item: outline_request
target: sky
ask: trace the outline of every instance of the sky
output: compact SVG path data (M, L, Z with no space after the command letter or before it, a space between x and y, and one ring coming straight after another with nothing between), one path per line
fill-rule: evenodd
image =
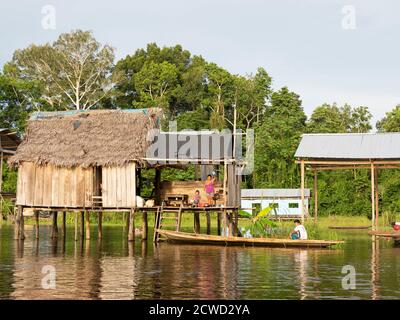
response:
M33 43L40 44L54 41L59 34L76 29L91 30L98 41L112 45L116 51L116 58L120 59L151 42L156 42L160 47L180 44L192 53L214 62L235 74L246 74L255 73L258 67L264 67L273 79L273 88L277 90L284 86L300 95L305 111L309 117L315 107L324 103L348 103L353 106L368 106L373 116L373 124L400 103L400 38L400 2L396 0L322 0L148 0L144 1L94 0L0 0L0 66L10 60L15 50L24 48Z

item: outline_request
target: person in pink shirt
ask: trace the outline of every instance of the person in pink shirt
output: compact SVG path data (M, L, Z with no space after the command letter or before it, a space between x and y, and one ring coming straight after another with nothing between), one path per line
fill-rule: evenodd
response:
M205 190L208 202L208 206L213 206L213 199L215 191L214 183L215 181L215 177L213 177L210 175L208 175L205 184Z

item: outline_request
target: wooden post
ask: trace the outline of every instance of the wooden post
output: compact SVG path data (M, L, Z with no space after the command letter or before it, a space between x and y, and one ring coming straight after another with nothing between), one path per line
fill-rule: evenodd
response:
M238 218L239 214L238 210L235 210L234 213L234 220L235 224L234 229L234 236L238 236L239 235L238 222Z
M226 208L227 204L227 167L227 163L228 162L224 161L224 172L223 185L224 201L223 220L223 231L222 233L225 237L226 235L226 230L228 226L227 217L227 212L225 208Z
M23 207L19 205L18 207L17 205L17 212L15 220L15 232L14 239L18 240L22 240L25 238L24 233L24 222L23 211Z
M85 238L86 240L90 240L90 211L86 210L85 221L86 229L85 234L86 232Z
M375 221L376 229L379 229L379 198L378 181L378 168L375 168L375 175L374 179L375 185Z
M66 211L63 211L62 214L62 237L65 238L66 236Z
M58 237L58 227L57 223L58 213L57 211L52 211L52 223L51 238L53 239Z
M155 168L155 176L154 180L155 194L155 203L156 205L160 205L161 203L161 191L160 187L161 183L161 171L159 168Z
M75 218L74 233L74 241L78 241L78 222L79 218L78 217L78 212L73 213L75 214Z
M102 223L103 217L103 213L104 212L100 211L98 213L98 239L102 239L103 232Z
M148 216L146 211L143 211L142 214L142 240L147 240L148 234Z
M219 210L217 213L217 234L220 235L221 235L221 213Z
M129 233L130 218L130 213L126 214L128 215L125 215L126 227L126 229Z
M82 240L84 237L84 232L85 216L85 212L83 211L81 211L81 215L80 230L80 234Z
M304 160L301 160L301 217L302 223L304 223L305 209L305 197L304 193L305 183L305 167Z
M34 211L35 219L35 235L36 239L39 239L39 211Z
M206 233L209 235L211 232L211 221L210 212L206 212L206 219L207 229Z
M318 218L318 181L317 172L315 169L314 174L314 223L316 223Z
M199 212L194 212L194 232L196 233L200 233L200 216Z
M371 203L372 221L372 230L376 230L375 217L375 169L374 164L371 160Z
M134 241L135 237L135 212L134 208L131 208L129 215L129 216L128 241Z
M1 151L0 164L0 193L2 192L2 188L3 176L2 177L3 171L3 151ZM0 209L0 224L3 220L3 198L1 198ZM0 143L1 144L1 140ZM1 145L0 146L1 148Z

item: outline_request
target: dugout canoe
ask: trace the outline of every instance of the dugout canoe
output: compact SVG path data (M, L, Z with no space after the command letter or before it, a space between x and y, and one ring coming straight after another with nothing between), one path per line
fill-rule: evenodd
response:
M362 230L371 228L371 226L328 226L329 229L342 230Z
M394 232L376 231L370 231L369 234L379 237L384 237L396 239L400 239L400 232Z
M325 248L344 243L344 241L314 240L294 240L288 239L266 238L256 238L230 237L210 235L190 233L159 229L156 231L168 241L183 243L192 243L217 245L255 246L273 247L288 248Z

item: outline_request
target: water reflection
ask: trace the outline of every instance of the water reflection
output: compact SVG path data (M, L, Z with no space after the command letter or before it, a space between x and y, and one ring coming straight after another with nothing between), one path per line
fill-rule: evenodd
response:
M133 242L126 241L126 237L118 227L105 228L102 240L95 239L75 241L71 238L54 240L49 238L49 228L43 226L40 232L42 238L36 241L33 231L28 229L25 241L14 241L10 236L12 228L0 229L0 298L23 299L163 299L309 299L353 298L374 299L399 296L399 282L394 271L391 276L383 277L381 265L396 271L400 265L399 255L393 255L393 248L392 244L375 242L371 245L371 239L364 235L350 241L346 248L337 250L282 249L227 247L192 245L177 245L162 243L156 246L150 241L141 241L139 237ZM355 265L357 272L357 290L347 291L341 287L341 267L348 264ZM43 268L47 265L54 266L56 271L56 289L47 290L42 288ZM379 254L383 246L385 254Z

